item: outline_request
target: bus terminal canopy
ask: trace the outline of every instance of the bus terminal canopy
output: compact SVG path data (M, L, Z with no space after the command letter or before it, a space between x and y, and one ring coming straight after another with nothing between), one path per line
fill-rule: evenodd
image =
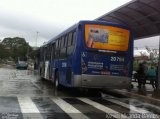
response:
M96 19L97 20L105 21L110 22L127 25L130 29L131 28L134 33L134 39L138 39L148 37L159 35L160 35L160 0L132 0L132 1L110 12Z

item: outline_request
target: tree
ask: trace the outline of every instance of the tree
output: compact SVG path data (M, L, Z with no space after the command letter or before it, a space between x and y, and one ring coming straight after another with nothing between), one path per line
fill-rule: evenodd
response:
M30 51L32 50L28 43L26 42L24 38L16 37L14 38L6 38L1 42L3 43L1 43L6 51L5 53L9 52L8 53L8 57L11 57L16 60L18 57L26 57L27 55L27 51L30 50Z
M2 42L2 43L5 47L9 47L11 49L18 48L22 46L27 45L27 44L24 38L16 37L14 38L5 38Z
M6 56L5 50L3 45L0 43L0 59L4 59Z
M149 53L149 57L152 63L153 62L158 62L159 52L158 54L158 49L152 49L147 46L145 47L148 53Z

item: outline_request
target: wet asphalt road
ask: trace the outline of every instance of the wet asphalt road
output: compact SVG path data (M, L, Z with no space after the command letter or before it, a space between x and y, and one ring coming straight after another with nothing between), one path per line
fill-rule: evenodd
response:
M103 93L101 96L93 92L87 93L81 92L75 89L68 89L64 88L59 91L55 90L52 83L48 81L42 80L35 74L37 73L27 70L17 70L8 66L0 69L0 118L7 119L38 119L72 119L70 118L79 119L95 119L118 118L124 118L143 119L141 118L148 119L159 118L158 115L160 115L160 105L158 104L145 102L144 99L142 102L140 99L130 98L126 96L108 92L109 93Z

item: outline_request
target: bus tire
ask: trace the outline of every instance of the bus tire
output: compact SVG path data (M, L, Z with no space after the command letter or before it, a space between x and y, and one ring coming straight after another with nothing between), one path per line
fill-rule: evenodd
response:
M97 97L101 97L100 89L96 88L90 88L88 89L91 96L94 97L94 96Z

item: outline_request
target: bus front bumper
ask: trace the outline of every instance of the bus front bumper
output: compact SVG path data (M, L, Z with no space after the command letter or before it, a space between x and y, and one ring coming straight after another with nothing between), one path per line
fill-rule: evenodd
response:
M131 78L127 77L114 76L104 75L91 75L83 74L81 75L74 75L73 84L74 87L78 87L91 88L101 88L116 89L127 89L131 87Z

